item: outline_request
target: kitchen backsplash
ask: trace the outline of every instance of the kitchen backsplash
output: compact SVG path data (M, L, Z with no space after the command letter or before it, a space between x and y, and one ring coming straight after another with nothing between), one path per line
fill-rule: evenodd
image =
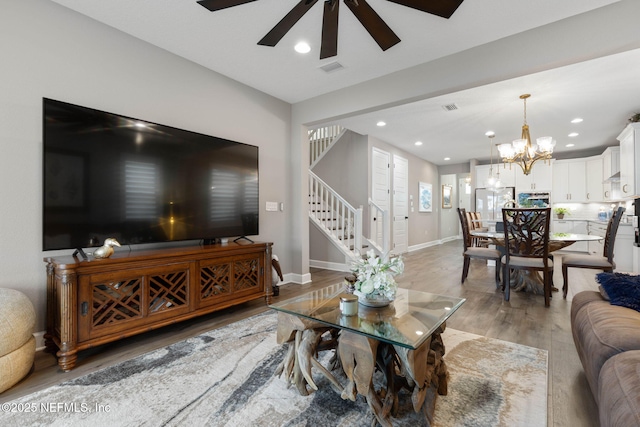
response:
M569 209L572 215L565 216L564 219L572 219L576 220L580 219L591 220L598 220L598 215L602 208L608 213L614 208L621 206L626 208L625 214L633 212L632 200L627 202L611 203L554 203L551 208L561 207L565 207ZM625 217L623 217L622 222L625 222Z

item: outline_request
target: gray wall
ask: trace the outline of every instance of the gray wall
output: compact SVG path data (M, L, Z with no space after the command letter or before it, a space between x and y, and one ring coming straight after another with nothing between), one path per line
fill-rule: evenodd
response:
M194 64L47 0L2 0L0 19L0 43L2 77L0 81L0 175L1 187L0 219L0 286L24 291L34 304L38 317L36 330L44 330L46 283L42 246L42 99L46 97L260 146L260 207L267 201L285 202L285 212L260 212L260 235L257 240L274 242L274 251L279 254L284 272L291 272L290 201L287 183L291 181L289 151L291 105Z

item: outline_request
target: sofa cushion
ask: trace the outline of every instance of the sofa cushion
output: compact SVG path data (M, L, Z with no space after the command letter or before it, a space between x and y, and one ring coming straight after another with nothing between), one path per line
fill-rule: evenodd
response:
M640 276L621 273L600 273L596 275L596 279L604 289L610 300L612 305L620 306L640 311Z
M32 302L22 293L15 290L0 287L0 356L3 356L23 346L32 336L34 329L36 317Z
M598 391L599 411L601 427L626 426L640 426L640 351L629 351L612 357L605 362L600 373Z
M21 347L11 352L0 357L0 393L10 388L28 374L32 367L34 362L36 343L35 337L31 336Z
M588 291L577 294L572 303L572 331L577 350L584 368L586 376L595 399L598 400L598 378L603 364L612 356L630 350L640 350L640 313L630 309L612 305L603 299L598 292Z

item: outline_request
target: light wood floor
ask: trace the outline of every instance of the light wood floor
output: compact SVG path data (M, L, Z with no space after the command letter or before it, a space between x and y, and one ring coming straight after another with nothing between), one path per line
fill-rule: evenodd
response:
M597 289L593 270L569 269L570 285L567 301L563 299L561 293L554 293L550 308L545 308L543 296L512 292L510 302L504 302L501 291L496 290L493 269L479 261L472 260L469 276L464 285L460 284L462 264L462 244L459 240L405 254L405 273L397 280L401 287L466 298L466 302L447 322L447 327L548 350L549 355L548 402L548 426L598 426L597 408L586 381L573 341L570 325L570 301L573 294L585 289ZM37 352L34 370L16 386L0 395L1 403L71 379L204 332L268 310L263 301L258 300L195 319L85 351L80 354L77 367L67 374L58 369L55 358L50 354ZM341 281L345 274L326 270L312 269L312 285L281 285L279 300ZM561 269L556 255L555 283L560 289L562 284Z

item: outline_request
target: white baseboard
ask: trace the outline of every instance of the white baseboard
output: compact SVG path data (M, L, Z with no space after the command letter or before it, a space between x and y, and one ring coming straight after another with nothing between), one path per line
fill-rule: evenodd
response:
M415 251L434 246L438 245L442 243L439 239L435 241L427 242L416 245L409 246L408 248L408 252L412 252Z
M287 273L283 275L284 279L282 282L278 283L278 286L285 284L291 283L298 284L306 284L312 282L310 273L303 274Z
M36 340L36 351L41 351L45 349L45 342L44 337L45 331L38 331L40 332L36 332L33 334Z

